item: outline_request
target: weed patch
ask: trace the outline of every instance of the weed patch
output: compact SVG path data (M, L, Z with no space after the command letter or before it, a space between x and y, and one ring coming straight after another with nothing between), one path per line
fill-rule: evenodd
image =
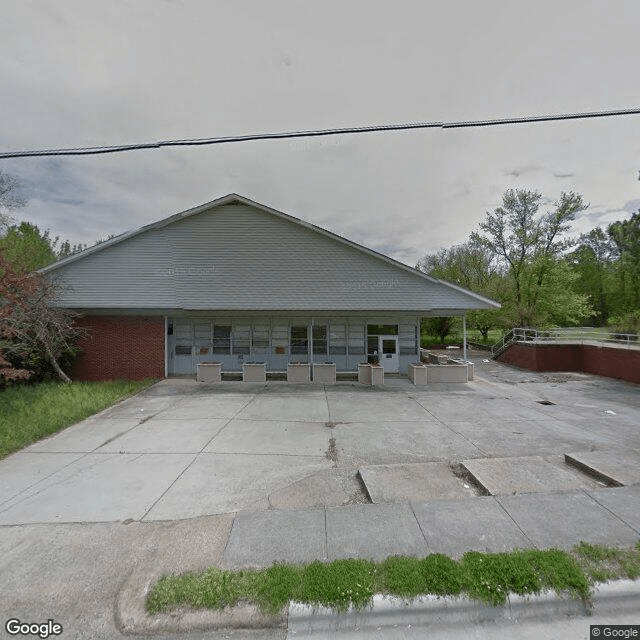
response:
M76 382L69 384L54 382L8 387L0 392L0 459L24 447L110 406L116 402L149 386L153 381L136 382L123 380L103 382Z
M276 613L292 601L344 611L351 607L360 609L370 605L373 594L378 593L410 599L423 595L450 596L466 595L474 599L496 606L504 603L509 593L529 595L548 589L586 600L590 592L590 579L577 557L596 557L611 562L610 552L583 544L573 555L561 550L519 550L508 553L467 552L459 562L438 553L422 558L395 556L378 563L356 559L337 560L330 563L315 562L302 566L278 564L263 570L231 572L213 568L198 575L164 576L148 595L147 608L150 613L168 611L179 606L223 608L242 600L254 602L263 612ZM615 556L628 570L627 575L639 569L640 545Z

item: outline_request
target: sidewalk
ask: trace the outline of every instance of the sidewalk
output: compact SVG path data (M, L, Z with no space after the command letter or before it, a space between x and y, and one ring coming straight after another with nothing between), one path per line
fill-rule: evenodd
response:
M456 557L470 550L496 552L522 548L569 548L581 541L599 544L630 546L640 539L640 486L596 490L540 494L524 494L506 497L480 497L451 501L438 501L404 504L372 504L330 508L244 512L235 516L225 543L219 545L219 561L212 563L227 569L270 566L274 562L300 563L358 557L376 560L399 554L421 556L437 552ZM158 547L157 562L142 567L131 576L118 598L118 619L121 630L130 633L177 632L225 627L256 628L267 627L286 628L287 617L270 618L263 616L254 607L246 605L224 612L186 612L148 617L143 609L145 595L160 574L164 572L162 558L171 558L171 550ZM518 618L547 618L552 612L558 615L586 615L584 604L542 596L542 602L520 603ZM394 619L421 620L439 607L451 611L452 604L442 599L435 604L418 603L409 607L399 605ZM510 616L478 604L463 602L454 606L461 620L478 615L484 620ZM378 603L372 612L354 617L354 625L361 626L367 615L388 617L389 606ZM640 593L637 582L619 591L621 599L633 598L633 606L637 606ZM335 614L320 612L321 626L334 623ZM310 624L307 611L301 624L306 628ZM196 570L192 562L182 570ZM289 625L296 619L289 612ZM181 570L171 561L174 572Z

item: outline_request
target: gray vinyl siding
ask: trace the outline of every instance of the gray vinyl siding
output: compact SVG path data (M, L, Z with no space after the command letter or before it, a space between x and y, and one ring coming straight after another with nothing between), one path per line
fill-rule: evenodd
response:
M222 205L149 229L49 271L64 286L58 305L71 308L95 309L239 310L345 310L393 310L418 311L487 308L491 306L468 292L428 279L303 225L243 203Z

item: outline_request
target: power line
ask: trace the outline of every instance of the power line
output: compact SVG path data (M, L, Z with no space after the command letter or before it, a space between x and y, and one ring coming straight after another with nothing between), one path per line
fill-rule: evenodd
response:
M194 139L172 140L122 145L34 150L0 152L0 159L27 157L51 156L92 155L179 146L200 146L239 142L278 139L314 137L400 130L439 128L443 129L485 127L513 124L532 123L608 117L640 114L640 108L631 109L535 116L471 121L447 122L423 122L352 127L304 131L255 134Z

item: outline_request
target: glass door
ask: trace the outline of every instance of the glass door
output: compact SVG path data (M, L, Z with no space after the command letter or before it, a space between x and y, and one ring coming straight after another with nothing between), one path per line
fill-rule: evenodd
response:
M398 347L398 335L379 335L379 349L378 351L381 365L383 366L385 373L398 372L399 368Z

